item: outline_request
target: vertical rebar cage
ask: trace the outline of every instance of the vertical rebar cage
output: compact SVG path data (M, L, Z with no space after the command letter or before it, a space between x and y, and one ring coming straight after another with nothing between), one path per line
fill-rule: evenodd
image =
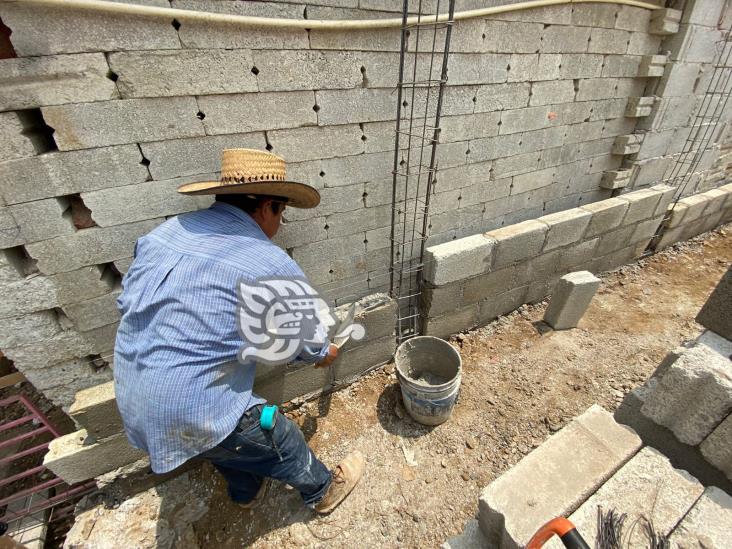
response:
M397 89L397 106L393 174L391 235L390 295L397 300L398 310L396 331L398 343L421 333L421 292L424 250L429 231L429 203L437 169L437 147L439 142L441 110L446 82L450 40L453 22L455 0L434 0L434 12L428 13L426 0L403 0L400 59ZM447 11L441 14L441 4L447 7Z

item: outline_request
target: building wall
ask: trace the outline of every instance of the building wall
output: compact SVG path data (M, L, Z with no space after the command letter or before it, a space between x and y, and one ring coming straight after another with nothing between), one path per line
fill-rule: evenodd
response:
M287 159L289 177L316 185L323 199L316 210L291 210L277 240L301 265L312 281L339 304L385 289L388 279L399 29L354 31L266 30L3 3L0 14L18 58L0 60L0 78L9 83L0 90L0 149L4 153L0 168L0 284L6 297L0 307L0 348L37 387L65 405L76 390L108 380L118 314L114 304L136 240L169 217L210 204L210 198L180 197L174 189L184 182L215 178L224 147L265 148ZM653 21L649 10L608 4L561 5L456 22L453 33L435 194L431 198L430 245L603 200L621 192L657 184L662 177L657 165L673 159L670 147L652 144L677 139L694 110L677 108L704 88L698 72L712 61L723 0L700 0L681 23L683 39L664 33L675 24L667 14ZM398 2L382 0L322 0L322 4L177 0L145 0L148 5L284 18L332 19L398 16ZM690 84L671 95L672 84L661 85L669 66L678 67ZM681 53L657 75L657 55L667 47ZM652 110L635 105L640 97L651 97ZM461 1L457 9L470 9L486 3ZM685 65L699 65L696 78L688 76Z

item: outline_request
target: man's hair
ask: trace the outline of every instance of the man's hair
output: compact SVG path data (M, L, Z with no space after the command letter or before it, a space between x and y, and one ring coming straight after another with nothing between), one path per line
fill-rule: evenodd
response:
M237 207L250 214L254 213L266 200L273 200L272 208L275 214L280 212L282 208L289 200L285 197L270 195L257 195L233 193L231 194L219 194L215 195L216 201L223 202Z

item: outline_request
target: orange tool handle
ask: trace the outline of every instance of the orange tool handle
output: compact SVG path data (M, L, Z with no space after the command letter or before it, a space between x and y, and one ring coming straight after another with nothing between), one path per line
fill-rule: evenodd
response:
M558 517L549 521L540 528L534 535L526 546L526 549L540 549L554 535L558 535L567 549L590 549L585 541L576 529L573 523L563 517Z

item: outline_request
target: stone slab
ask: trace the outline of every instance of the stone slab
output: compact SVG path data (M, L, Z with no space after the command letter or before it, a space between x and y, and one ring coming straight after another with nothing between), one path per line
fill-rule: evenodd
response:
M732 415L725 418L700 445L700 450L702 454L708 462L721 471L732 481Z
M668 459L654 448L645 447L618 471L594 494L575 511L569 517L590 547L596 547L598 534L597 527L598 507L604 512L614 510L621 514L627 514L622 544L627 547L640 547L647 546L647 539L643 527L643 517L651 521L654 529L659 535L667 536L695 503L704 490L703 485L694 477L682 470L674 469ZM544 546L548 549L560 549L564 545L555 537ZM637 520L639 524L634 528L630 528Z
M732 497L718 488L711 486L706 489L701 497L671 536L669 541L673 547L705 547L719 549L732 547Z
M577 271L561 277L555 288L544 316L544 321L557 330L570 329L576 327L581 319L600 285L601 280L588 271Z
M55 439L50 443L48 452L44 458L44 465L69 484L80 482L94 478L122 466L143 458L148 454L131 446L124 433L96 442L92 440L84 429Z
M732 410L732 369L729 358L724 357L707 345L698 343L685 351L670 365L653 392L647 398L641 410L646 417L670 429L681 442L694 446L702 442Z
M696 317L696 321L708 329L713 331L728 340L732 340L732 267L730 267L724 275Z
M110 381L78 392L69 410L69 415L92 436L99 440L112 436L123 431L123 425L116 402L114 388L114 382Z
M109 69L103 53L85 53L87 54L32 57L5 59L0 64L0 81L4 82L0 89L0 110L16 110L37 108L41 106L109 100L118 98L119 94L114 82L107 77Z
M582 414L483 490L479 502L479 524L491 547L516 549L526 544L539 527L553 517L570 514L640 449L642 441L632 430L616 423L611 414L594 404Z
M425 280L436 287L489 272L491 267L494 247L496 243L494 239L481 234L474 235L428 248L426 252L424 272Z
M543 248L549 226L537 220L530 220L484 233L489 237L496 240L495 248L496 248L493 264L493 269L498 269L509 264L538 255Z
M161 98L127 99L111 101L62 105L41 108L46 123L55 130L53 137L60 150L75 150L121 144L163 140L204 135L203 125L196 115L199 109L194 97L166 97Z

